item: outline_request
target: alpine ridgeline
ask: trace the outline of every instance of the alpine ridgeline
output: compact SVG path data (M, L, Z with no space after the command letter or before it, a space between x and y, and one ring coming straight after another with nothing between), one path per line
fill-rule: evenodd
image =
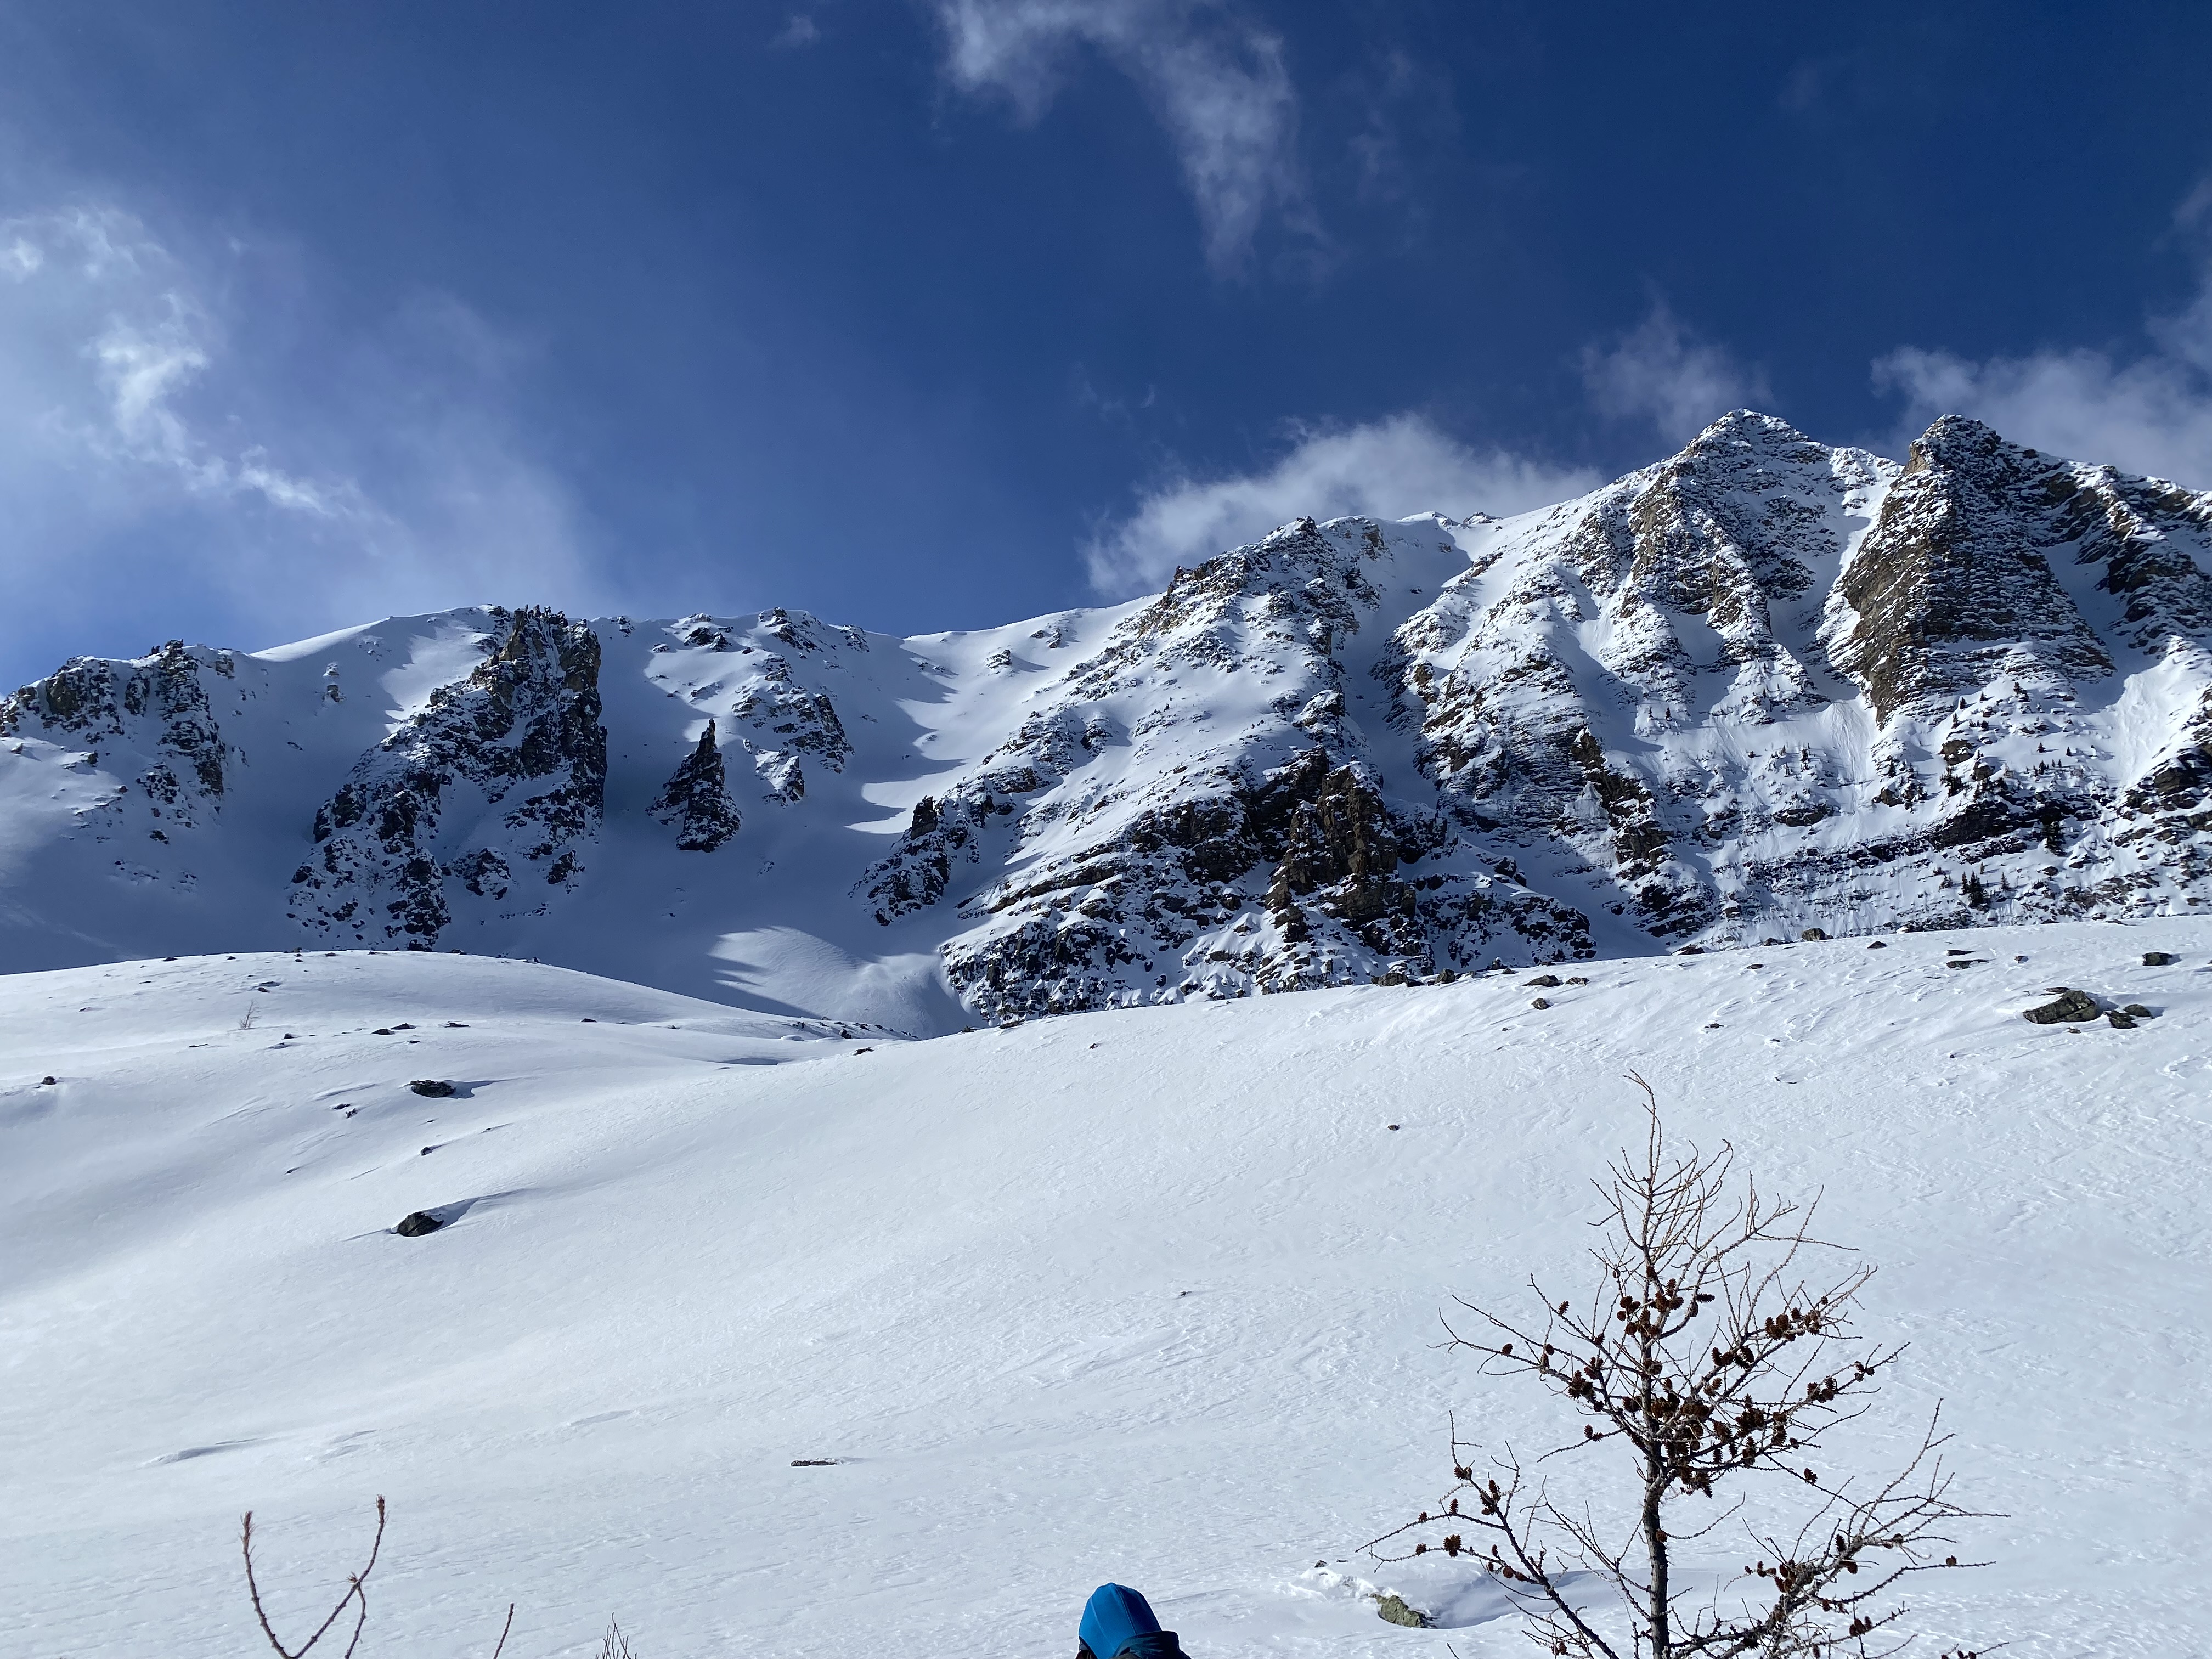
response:
M0 967L279 946L442 948L531 955L677 989L917 1030L1089 1007L1292 988L1783 936L2185 911L2212 898L2212 495L2037 453L1964 418L1939 420L1899 465L1738 411L1670 459L1573 501L1510 519L1298 521L1176 575L1159 596L981 631L894 639L785 611L650 623L493 607L388 621L258 654L169 644L136 661L78 659L0 703Z

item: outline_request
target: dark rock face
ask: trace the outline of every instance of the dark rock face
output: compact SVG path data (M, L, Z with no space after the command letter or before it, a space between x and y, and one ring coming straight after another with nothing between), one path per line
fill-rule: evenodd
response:
M228 678L235 672L234 654L172 641L134 661L80 658L0 701L0 737L34 736L56 744L82 745L92 760L106 744L149 757L149 762L134 781L159 826L151 831L154 840L167 841L172 830L189 830L212 821L225 793L228 748L209 693L207 676Z
M439 1230L446 1224L428 1212L417 1211L406 1216L392 1230L401 1237L422 1237Z
M368 754L313 821L314 854L295 872L290 915L319 936L361 943L434 947L464 896L509 913L544 908L543 889L570 887L582 873L581 850L604 814L607 740L600 723L599 643L590 627L542 608L492 611L501 631L486 642L487 659L463 680L434 689L426 707Z
M696 749L682 761L647 809L653 817L675 832L678 849L710 853L738 834L740 816L727 795L723 762L716 739L716 722L709 720Z
M1835 661L1864 685L1877 722L1885 723L1907 704L1979 691L2000 674L2027 677L2056 689L2110 673L2114 666L2108 652L2054 575L2045 550L2069 540L2058 522L2069 499L2080 494L2065 464L2031 457L1977 422L1946 416L1915 443L1902 476L1886 497L1875 526L1838 586L1855 620L1832 643Z
M2041 1024L2077 1024L2093 1022L2100 1017L2100 1009L2095 999L2085 991L2069 988L2062 991L2054 1000L2024 1012L2023 1017L2031 1022Z

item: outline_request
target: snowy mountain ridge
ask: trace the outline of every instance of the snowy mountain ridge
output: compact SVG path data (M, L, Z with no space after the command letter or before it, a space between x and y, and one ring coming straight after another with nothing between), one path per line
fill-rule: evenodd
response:
M2023 450L1972 421L1939 420L1899 465L1738 410L1674 456L1577 500L1511 519L1298 521L1182 573L1158 597L983 630L896 639L784 611L653 623L490 606L384 622L260 653L171 644L134 661L79 659L0 702L0 968L309 945L523 954L700 996L925 1032L1041 1013L1382 980L1419 982L1480 968L1851 932L2197 912L2212 901L2212 495Z

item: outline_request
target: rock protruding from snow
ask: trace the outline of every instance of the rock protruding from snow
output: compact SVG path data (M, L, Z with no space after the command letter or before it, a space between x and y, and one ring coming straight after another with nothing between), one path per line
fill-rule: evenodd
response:
M2057 1024L2093 1022L2100 1017L2100 1007L2096 999L2087 992L2075 988L2064 988L2052 1001L2025 1010L2023 1017L2030 1022L2043 1024Z
M368 754L314 819L315 853L295 872L291 916L319 937L430 949L461 906L507 914L545 908L545 889L564 890L581 873L581 850L603 817L607 760L599 684L600 645L591 628L547 609L492 610L498 630L483 640L486 657L465 679L434 689L426 706Z
M678 765L648 809L654 817L676 832L676 846L684 851L712 852L738 834L741 817L726 793L725 769L717 739L715 721L709 719L696 748Z

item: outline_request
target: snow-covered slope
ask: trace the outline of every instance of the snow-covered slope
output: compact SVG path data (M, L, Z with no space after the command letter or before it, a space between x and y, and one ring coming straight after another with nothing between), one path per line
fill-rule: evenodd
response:
M1937 422L1901 465L1738 411L1672 458L1579 500L1511 520L1299 522L1182 573L1157 598L979 631L895 639L782 611L650 623L489 608L400 619L254 655L173 643L136 662L79 659L0 703L0 967L40 968L175 952L366 945L525 956L726 1001L938 1033L1012 1016L1376 981L1444 979L1473 968L1828 933L2185 913L2212 902L2212 496L2034 453L1966 420Z
M256 1646L236 1564L236 1516L252 1505L276 1614L293 1624L354 1560L376 1493L393 1509L365 1653L483 1654L510 1598L520 1604L511 1653L585 1654L616 1614L647 1659L714 1655L1065 1654L1083 1594L1109 1577L1146 1588L1196 1654L1508 1656L1525 1650L1491 1589L1380 1573L1353 1548L1446 1486L1445 1413L1480 1439L1536 1437L1541 1407L1482 1384L1433 1345L1450 1296L1511 1298L1528 1271L1576 1272L1595 1170L1638 1122L1625 1068L1648 1075L1685 1133L1733 1139L1769 1192L1826 1191L1823 1231L1879 1261L1871 1317L1913 1348L1857 1452L1893 1457L1942 1396L1972 1524L1964 1552L1996 1565L1917 1584L1921 1628L2025 1659L2212 1650L2201 1543L2212 1524L2212 1328L2207 1308L2212 923L2183 919L1936 933L1587 963L1538 1011L1521 974L1099 1013L917 1043L748 1014L526 963L367 951L121 963L9 980L0 1064L0 1656L212 1659ZM2018 1012L2061 983L2160 1011L2135 1030L2030 1025ZM1384 1625L1344 1580L1373 1578L1480 1622L1429 1632ZM1741 1565L1732 1530L1698 1548L1711 1568ZM423 1238L389 1231L417 1208L449 1222Z

